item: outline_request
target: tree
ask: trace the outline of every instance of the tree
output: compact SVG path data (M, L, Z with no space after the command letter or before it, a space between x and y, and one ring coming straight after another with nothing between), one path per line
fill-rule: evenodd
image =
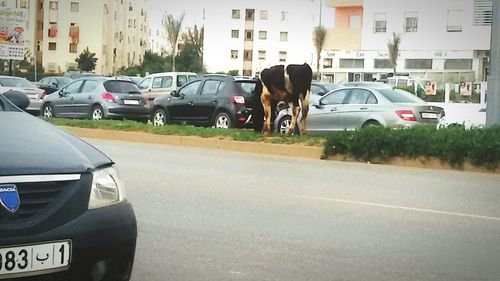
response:
M326 37L327 32L326 28L325 28L321 26L317 26L314 30L313 36L314 44L316 51L317 74L319 77L320 67L320 60L321 52L323 49Z
M180 17L180 18L176 20L172 15L168 15L166 19L166 25L168 42L170 43L171 48L172 64L172 68L174 72L175 70L175 60L177 47L177 43L182 24L184 17L184 12Z
M200 73L203 71L203 64L200 56L198 51L198 47L191 43L187 43L177 57L177 62L178 70L181 71Z
M395 75L396 74L397 62L399 55L399 50L401 42L401 35L394 32L392 40L389 40L388 44L387 44L389 56L390 63L393 68L394 74Z
M96 54L90 52L88 47L79 55L80 56L74 60L76 61L78 65L78 69L82 70L83 71L89 71L89 72L95 69L97 60L98 60L95 56Z

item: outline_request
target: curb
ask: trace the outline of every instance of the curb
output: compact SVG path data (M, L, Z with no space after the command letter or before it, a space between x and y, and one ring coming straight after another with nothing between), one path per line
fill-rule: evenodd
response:
M137 132L97 129L82 128L62 126L61 128L81 138L89 138L105 140L110 140L142 143L184 146L211 149L233 151L247 153L251 153L273 155L305 158L312 159L320 159L323 154L323 148L319 147L296 144L278 144L238 141L223 139L205 138L194 136L159 135L143 132Z

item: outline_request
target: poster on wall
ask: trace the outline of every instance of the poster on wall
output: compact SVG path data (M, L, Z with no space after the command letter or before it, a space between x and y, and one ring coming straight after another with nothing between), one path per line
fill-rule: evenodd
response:
M459 88L459 92L461 96L471 96L472 94L472 83L470 82L461 82Z
M0 59L13 60L23 60L25 51L24 44L24 34L27 24L27 17L28 9L19 9L0 7Z
M427 81L425 85L425 95L428 96L434 96L436 95L437 87L436 82L431 82Z

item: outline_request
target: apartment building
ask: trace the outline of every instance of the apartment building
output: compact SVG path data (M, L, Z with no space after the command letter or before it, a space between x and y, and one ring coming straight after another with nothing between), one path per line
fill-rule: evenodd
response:
M215 5L208 5L205 10L204 63L209 72L227 72L231 70L238 70L239 74L252 76L267 67L278 64L302 63L306 62L312 64L314 50L312 36L314 25L314 2L309 0L275 0L271 1L259 0L250 1L238 0L221 0Z
M328 32L327 41L322 57L322 73L324 79L336 82L349 81L371 81L393 72L389 59L387 44L395 32L401 35L400 53L396 71L402 73L435 81L442 85L445 82L462 82L485 81L488 69L491 32L492 0L442 0L438 1L426 0L417 1L403 0L385 0L382 6L379 0L331 0L328 5L335 10L335 27Z
M30 0L38 8L36 24L37 25L36 40L37 61L41 62L46 72L61 73L76 67L75 59L87 48L96 55L97 61L95 72L107 75L116 73L120 68L140 64L143 58L143 54L148 47L148 32L149 28L148 19L148 0Z

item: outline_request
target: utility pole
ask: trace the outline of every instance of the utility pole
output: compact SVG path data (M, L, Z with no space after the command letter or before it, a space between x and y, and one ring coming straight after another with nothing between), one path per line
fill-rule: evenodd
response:
M322 6L323 0L320 0L319 19L319 25L321 28L322 24Z
M499 37L500 29L500 0L493 0L493 7L491 31L491 43L490 68L490 74L488 78L487 98L486 117L486 126L489 127L496 125L500 125L500 41L500 35Z

